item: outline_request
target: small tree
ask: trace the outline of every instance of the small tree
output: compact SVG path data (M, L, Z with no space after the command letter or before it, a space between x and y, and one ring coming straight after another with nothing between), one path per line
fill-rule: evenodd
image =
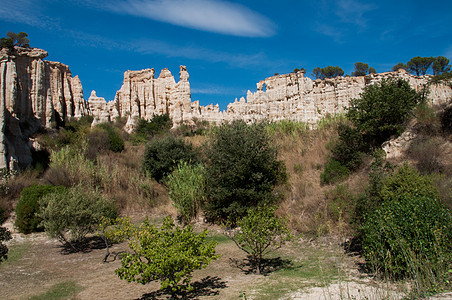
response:
M417 92L411 87L407 81L400 79L395 80L383 80L378 83L366 86L360 98L351 100L350 105L348 109L347 116L352 123L363 136L363 141L370 147L375 146L379 147L381 143L385 141L393 135L400 134L404 128L404 124L408 117L410 112L421 99L421 93Z
M439 56L435 58L434 58L432 67L433 73L433 75L437 75L441 74L450 70L449 59L443 56Z
M401 62L398 63L394 66L392 67L392 71L396 72L397 71L400 69L408 70L406 69L408 69L407 65Z
M186 162L182 161L178 166L168 177L166 183L168 187L170 196L173 201L174 205L178 211L184 224L187 224L198 215L199 208L205 197L205 169L202 164L194 165L190 165Z
M228 220L233 222L246 214L248 208L261 205L274 203L277 197L273 192L277 184L283 182L286 178L285 166L282 162L277 160L277 149L270 139L263 123L248 125L243 121L236 121L231 124L223 125L216 130L206 150L207 161L206 166L206 202L204 208L207 216L216 221Z
M12 49L14 48L14 46L30 48L29 43L28 34L24 32L20 32L17 34L11 31L10 31L6 33L7 37L5 38L1 38L0 43L1 48L5 48Z
M358 62L354 64L354 69L355 71L350 75L355 76L362 76L366 75L369 69L369 68L368 64L362 63L363 62Z
M232 231L227 234L235 243L239 248L249 254L258 274L262 271L262 265L263 257L271 251L280 248L287 241L291 240L292 236L287 226L287 219L282 219L274 215L275 213L276 207L256 207L258 208L249 209L247 216L237 222L238 228L236 232Z
M376 74L377 73L375 69L376 68L370 67L369 66L368 73L371 74Z
M143 170L158 181L161 182L163 178L170 174L178 164L181 161L196 163L199 161L198 156L192 145L184 142L184 140L170 135L165 136L165 137L153 139L146 147L144 155Z
M0 263L8 258L8 252L9 250L6 245L3 244L3 242L5 242L11 239L12 238L11 235L10 231L6 228L2 227L0 227Z
M43 219L42 223L47 233L52 237L58 238L59 241L70 246L75 250L78 250L75 244L83 242L87 234L95 232L97 226L101 221L103 217L112 218L116 218L117 213L115 207L111 201L103 197L99 192L89 189L81 185L48 194L39 200L40 208L38 216Z
M171 217L167 217L160 228L150 224L147 219L138 227L132 225L130 221L121 222L106 233L107 238L118 239L122 239L127 238L129 247L135 253L129 253L122 256L121 267L115 270L119 278L140 283L145 284L156 280L160 281L162 289L170 287L173 293L185 289L192 289L190 283L193 271L199 269L205 268L210 262L218 258L215 252L216 241L206 241L208 231L206 230L199 234L194 232L191 226L181 228L175 225Z
M407 68L410 73L415 74L418 76L426 74L428 70L431 66L435 58L431 57L420 57L418 56L411 59L411 60L407 62Z

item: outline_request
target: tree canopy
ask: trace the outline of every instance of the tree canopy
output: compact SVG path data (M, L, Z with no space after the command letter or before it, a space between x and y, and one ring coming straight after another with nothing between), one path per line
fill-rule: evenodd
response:
M8 37L1 38L0 43L1 48L6 48L11 49L15 47L15 46L28 48L30 47L29 43L28 34L24 32L15 33L11 31L10 31L5 35Z
M338 76L342 76L344 75L344 71L338 66L326 66L328 67L321 68L317 67L313 69L313 71L312 75L317 79L334 78Z
M354 69L355 71L350 75L355 76L362 76L366 75L369 69L369 65L362 62L356 62L354 65Z
M435 59L432 57L422 57L418 56L411 59L411 60L407 62L407 68L410 73L415 74L417 75L415 76L425 75Z

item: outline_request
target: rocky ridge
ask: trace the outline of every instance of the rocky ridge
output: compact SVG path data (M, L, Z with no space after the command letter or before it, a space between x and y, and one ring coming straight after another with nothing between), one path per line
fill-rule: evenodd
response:
M73 77L68 67L61 63L42 60L48 55L46 51L34 48L17 48L9 53L5 48L0 53L0 168L23 168L30 164L34 147L29 138L41 128L51 128L71 118L79 118L84 115L94 116L93 126L100 123L111 121L118 117L128 117L125 128L128 132L132 132L140 118L149 119L156 115L168 113L176 127L181 123L192 124L199 120L219 124L239 119L249 122L253 122L265 119L271 121L286 119L303 122L314 125L323 117L341 112L348 106L351 99L359 97L365 86L388 78L402 78L408 81L413 88L421 90L428 81L428 76L416 77L403 70L357 77L340 77L322 80L313 80L307 77L301 72L273 76L259 82L256 92L248 91L247 95L230 103L225 111L220 111L219 105L200 106L199 101L192 101L188 72L186 66L180 66L179 79L178 83L168 69L163 69L155 79L155 69L146 69L138 71L125 71L122 87L117 92L113 101L107 101L92 91L88 101L84 101L82 85L78 76ZM435 104L442 104L452 99L452 88L447 85L431 85L429 99Z

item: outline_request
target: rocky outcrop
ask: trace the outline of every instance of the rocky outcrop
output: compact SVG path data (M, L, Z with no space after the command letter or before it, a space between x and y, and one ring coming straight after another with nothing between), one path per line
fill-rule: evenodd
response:
M83 98L83 90L79 77L73 77L67 66L57 62L43 61L48 52L40 49L20 48L16 47L14 51L0 50L0 168L13 168L27 166L31 161L31 151L33 147L30 137L40 128L51 127L72 117L77 118L90 113L94 118L93 125L114 120L118 117L127 117L126 130L132 132L140 118L151 119L154 115L169 114L176 126L183 123L193 124L197 120L220 124L238 119L253 122L265 119L271 121L288 119L314 125L323 117L341 112L349 105L351 99L359 97L366 85L390 78L402 78L408 81L413 88L421 90L428 81L428 76L419 77L410 75L403 70L392 72L355 77L340 77L322 80L312 80L300 72L270 77L257 83L257 92L248 91L246 96L229 104L224 112L220 110L218 105L201 106L199 101L192 101L188 72L186 66L180 66L179 79L178 83L168 69L163 69L156 79L154 68L137 71L125 71L122 87L117 92L114 100L108 102L93 91L87 102ZM448 85L431 85L429 97L433 103L439 104L452 100L452 88Z
M25 167L31 163L31 157L32 144L28 138L40 128L50 127L71 117L79 117L88 113L86 102L83 98L83 90L78 77L72 78L71 72L67 66L58 62L43 61L47 55L46 51L35 48L21 48L17 47L13 50L1 49L0 55L0 168L16 168Z

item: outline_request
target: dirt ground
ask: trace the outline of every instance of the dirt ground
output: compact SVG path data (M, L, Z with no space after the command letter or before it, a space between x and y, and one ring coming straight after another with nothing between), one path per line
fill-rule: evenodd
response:
M345 255L339 242L326 239L314 242L307 239L299 238L294 242L280 249L267 261L266 272L262 275L256 275L247 262L245 253L236 247L232 241L223 238L215 228L212 232L219 241L217 252L222 256L202 270L195 271L192 281L194 290L185 295L185 299L400 299L403 295L399 288L376 282L358 270L360 257ZM113 271L120 266L119 252L127 250L127 244L114 245L111 249L112 254L106 263L101 262L106 252L101 243L93 243L92 247L85 252L67 253L58 241L49 238L43 233L35 233L27 236L15 233L13 240L8 243L11 261L4 262L0 267L0 299L28 299L34 296L42 295L58 283L72 282L79 286L78 292L65 298L74 299L170 299L170 293L160 290L159 283L155 282L145 285L120 280Z

